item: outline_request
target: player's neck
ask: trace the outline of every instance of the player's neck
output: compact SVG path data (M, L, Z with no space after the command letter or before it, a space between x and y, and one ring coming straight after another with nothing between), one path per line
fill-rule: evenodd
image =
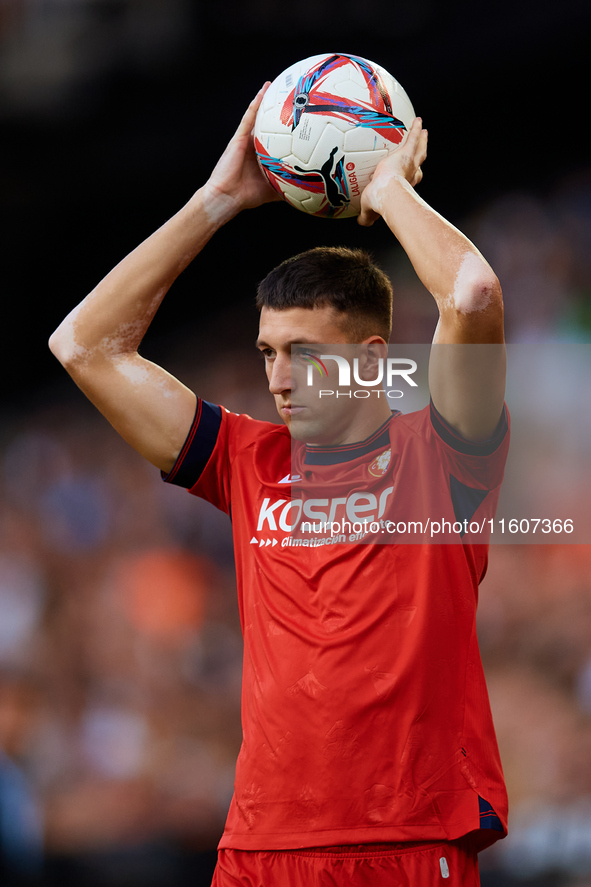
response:
M343 427L335 427L333 435L327 436L328 439L307 444L309 446L345 446L366 440L386 422L393 415L389 404L385 399L377 398L372 402L368 399L363 402L350 414L348 423L343 423Z

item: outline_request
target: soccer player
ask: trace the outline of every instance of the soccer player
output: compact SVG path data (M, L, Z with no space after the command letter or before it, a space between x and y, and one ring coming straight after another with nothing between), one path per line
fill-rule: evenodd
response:
M331 538L298 539L291 531L304 510L340 521L363 514L373 522L395 514L400 502L440 508L433 518L481 519L499 491L507 445L504 381L502 298L498 279L472 243L416 195L428 136L417 118L404 144L381 161L362 197L361 225L383 218L408 255L418 275L438 303L439 322L430 363L431 407L406 415L391 412L386 398L372 397L324 417L307 399L292 367L292 346L299 344L313 360L319 343L360 347L360 371L372 380L372 367L390 337L392 293L388 279L359 251L323 249L308 251L274 269L259 287L260 329L258 342L282 425L256 421L200 399L167 372L137 354L143 336L170 285L218 229L240 212L279 198L258 170L251 132L265 86L251 104L208 181L179 212L121 262L64 320L49 341L53 353L118 432L172 482L181 485L232 515L239 603L245 648L242 708L243 742L237 764L235 788L214 877L214 885L392 885L479 884L477 851L506 833L507 800L476 637L475 618L478 585L486 570L487 546L471 543L469 533L457 544L357 544L344 532L333 545ZM493 347L484 367L475 366L468 349L447 347L482 343ZM295 485L303 479L315 496L313 510ZM357 492L340 496L344 483Z

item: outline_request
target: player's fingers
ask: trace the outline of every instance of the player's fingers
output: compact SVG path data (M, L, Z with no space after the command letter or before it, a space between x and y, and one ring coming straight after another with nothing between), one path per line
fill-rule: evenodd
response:
M406 144L409 150L415 151L419 141L422 130L422 118L416 117L413 122L408 133Z
M246 134L250 134L253 128L257 112L261 103L265 93L270 85L270 80L266 82L253 99L245 112L235 133L234 137L239 138Z
M420 166L424 162L427 156L428 131L424 128L421 133L420 139L418 143L418 161Z
M407 167L413 168L420 165L420 144L422 129L422 123L421 118L415 118L409 130L408 134L401 151L401 155L405 158Z
M427 131L422 128L422 122L420 118L416 118L411 129L406 143L409 151L419 164L426 155Z

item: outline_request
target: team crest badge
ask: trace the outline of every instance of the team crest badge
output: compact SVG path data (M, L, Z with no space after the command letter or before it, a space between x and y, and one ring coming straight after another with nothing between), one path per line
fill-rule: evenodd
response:
M368 470L371 475L379 478L385 474L389 467L391 459L391 449L389 448L376 457L368 467Z

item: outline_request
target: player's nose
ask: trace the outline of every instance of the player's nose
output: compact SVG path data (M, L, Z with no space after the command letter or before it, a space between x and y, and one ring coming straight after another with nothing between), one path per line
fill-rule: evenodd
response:
M269 379L269 390L274 395L280 394L285 391L291 390L292 386L291 369L291 360L289 356L283 356L278 354L273 362L273 364Z

